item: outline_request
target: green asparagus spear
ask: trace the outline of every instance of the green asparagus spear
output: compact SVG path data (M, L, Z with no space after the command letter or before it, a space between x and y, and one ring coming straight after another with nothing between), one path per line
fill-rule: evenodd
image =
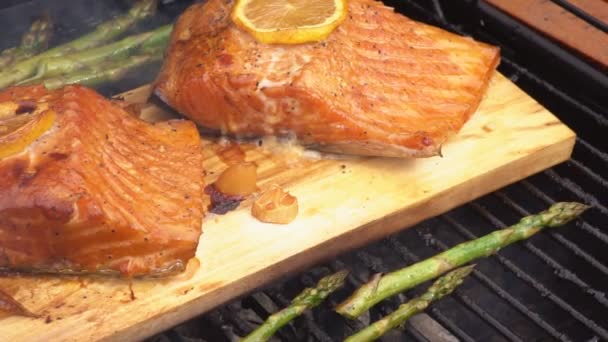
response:
M140 0L133 5L126 15L120 16L98 25L95 31L77 39L48 51L44 57L51 57L58 56L99 46L117 37L131 28L138 22L155 14L157 4L157 0Z
M32 77L22 81L16 84L27 84L45 78L61 75L68 75L73 72L80 69L89 67L90 68L113 59L121 59L128 58L129 54L138 49L150 49L167 43L172 29L172 25L165 25L154 30L127 37L117 42L113 43L89 50L66 55L59 57L43 59L39 62L36 75Z
M16 54L18 59L27 58L35 54L48 48L48 45L53 33L54 26L51 19L47 14L33 23L29 31L22 37L20 49L22 49Z
M520 240L527 239L546 227L556 227L564 224L575 218L587 209L586 205L574 202L561 202L553 205L547 210L537 214L525 217L518 223L510 227L493 232L477 239L460 244L435 256L404 268L387 274L368 283L363 285L348 298L337 306L335 310L343 316L354 319L382 300L411 288L464 264L476 259L492 255L502 248Z
M288 322L304 313L305 311L317 306L333 292L342 286L347 275L347 271L341 271L334 274L322 278L318 283L316 288L306 288L293 300L290 306L268 317L266 321L250 334L242 339L241 342L254 342L267 341L273 336L276 331L288 323Z
M11 64L15 59L15 55L17 51L18 47L12 47L5 50L3 50L0 54L0 68L3 68Z
M75 40L69 42L46 51L40 54L19 62L0 72L0 89L4 88L31 77L37 70L39 62L47 58L56 57L96 47L118 36L127 30L139 21L153 14L156 8L156 0L141 0L134 5L126 15L115 18L97 26L96 30Z
M474 267L474 264L456 269L443 276L433 283L431 287L423 294L399 306L397 310L347 338L344 342L361 342L374 341L392 329L402 324L413 315L424 310L433 302L449 294L461 284L466 276L470 274Z
M49 41L52 35L53 25L49 16L43 16L43 17L34 21L27 32L23 36L19 46L3 51L0 55L0 68L3 68L13 63L13 62L28 58L37 53L46 49Z
M123 78L129 72L141 66L158 61L162 60L163 54L163 50L160 49L154 52L130 57L123 61L121 60L102 64L99 68L91 69L83 69L69 75L42 80L42 82L47 89L55 89L70 84L79 84L91 87L97 86L104 83L114 81Z

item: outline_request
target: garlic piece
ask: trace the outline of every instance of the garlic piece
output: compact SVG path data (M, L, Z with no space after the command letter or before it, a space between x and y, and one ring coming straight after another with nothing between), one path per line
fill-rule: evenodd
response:
M225 194L231 195L246 196L254 192L257 188L256 184L257 178L257 167L254 163L242 162L230 166L220 175L215 184L218 190Z
M294 220L298 213L298 205L297 198L284 191L278 184L272 184L269 188L260 195L254 202L251 209L252 215L262 222L281 224L287 224Z

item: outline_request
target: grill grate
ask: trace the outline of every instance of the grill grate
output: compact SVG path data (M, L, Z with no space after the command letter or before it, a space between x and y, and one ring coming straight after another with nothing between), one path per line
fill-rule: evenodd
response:
M429 257L449 247L517 221L521 216L542 210L556 201L578 200L595 206L582 219L565 227L541 232L529 240L509 247L492 257L481 260L470 278L454 293L408 321L404 330L394 330L385 336L384 341L456 341L591 341L608 340L608 299L603 291L608 290L608 232L605 225L608 220L608 156L605 135L608 124L606 113L608 106L608 75L572 52L538 34L481 0L386 0L387 4L415 19L501 46L502 58L499 70L555 114L578 133L577 143L571 160L399 233L312 268L296 276L276 282L261 290L227 304L150 339L150 341L235 341L259 325L267 316L285 306L304 287L313 285L323 275L345 268L351 271L347 285L327 302L280 330L275 340L292 341L337 341L396 309L399 304L421 293L428 283L382 302L356 321L345 320L330 309L377 272L387 272ZM9 22L3 36L14 37L10 30L21 31L26 19L9 13L33 12L43 4L37 0L5 0L0 6ZM605 23L567 1L552 1L605 32ZM180 13L192 0L164 0L161 21L168 21ZM132 88L143 81L140 77L103 89L104 94L112 94ZM125 9L124 0L107 0L96 5L101 12ZM83 1L75 1L66 17L93 22L95 18L79 18L77 8L89 6ZM61 26L61 40L82 31ZM47 2L59 8L61 2Z
M578 17L584 20L590 24L604 32L608 33L608 25L599 19L595 17L590 13L580 8L575 4L570 3L569 1L563 0L550 0L559 5Z
M508 247L492 257L480 261L472 275L454 294L431 306L426 312L409 321L403 331L392 331L384 337L385 341L415 340L508 341L589 341L608 340L608 299L603 291L608 288L608 254L603 252L608 246L608 234L603 226L608 220L608 210L604 199L608 198L608 157L603 133L608 125L606 114L608 84L607 77L582 59L528 29L481 1L472 0L446 1L405 0L386 3L416 19L502 46L502 60L499 70L554 113L579 134L571 160L399 233L286 280L274 283L265 289L194 319L166 334L160 334L150 340L232 341L252 330L269 315L285 306L298 291L323 275L346 267L352 272L346 287L327 303L281 330L276 337L285 341L336 341L385 315L407 299L421 293L426 284L382 302L356 321L344 320L330 309L375 273L389 271L431 256L456 244L482 235L516 221L522 216L542 210L558 200L575 200L594 205L584 218L566 227L541 232L527 241ZM554 1L597 27L596 20L565 1ZM191 327L214 326L209 331L190 335ZM546 62L547 55L551 57L551 63ZM572 70L558 73L554 70Z

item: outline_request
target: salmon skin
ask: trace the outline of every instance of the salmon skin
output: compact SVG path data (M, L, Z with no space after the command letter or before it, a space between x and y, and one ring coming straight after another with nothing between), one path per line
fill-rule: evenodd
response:
M230 136L243 137L295 135L302 144L319 150L359 155L399 157L426 157L440 154L441 145L458 132L476 110L499 60L499 49L410 19L377 1L365 0L348 0L348 18L322 42L294 45L268 45L260 43L233 23L230 16L234 1L209 0L189 7L180 17L174 29L164 64L155 85L155 93L171 107L205 127Z
M203 172L200 136L194 122L183 120L172 120L151 125L127 113L121 106L82 86L72 86L50 91L41 86L10 88L0 93L0 107L11 108L10 104L17 103L21 116L37 110L40 116L52 110L55 116L54 124L22 151L0 160L0 271L63 274L95 274L131 277L153 277L170 275L184 270L187 263L195 254L199 239L204 211L202 203ZM3 148L0 134L0 151Z

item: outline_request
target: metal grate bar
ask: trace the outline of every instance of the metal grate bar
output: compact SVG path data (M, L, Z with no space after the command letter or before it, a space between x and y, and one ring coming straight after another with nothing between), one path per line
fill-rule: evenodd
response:
M579 136L578 138L577 136L577 141L580 145L584 147L602 161L606 163L608 163L608 153L605 152L598 149L594 146Z
M321 328L319 326L315 321L310 311L304 313L304 315L303 315L307 325L307 331L311 332L314 337L320 342L333 342L332 338Z
M602 126L608 126L608 119L601 114L596 112L592 109L584 104L578 101L571 96L567 94L548 82L540 78L530 71L511 60L507 56L501 55L501 63L503 62L513 68L520 74L552 93L589 116ZM467 35L467 32L466 32L457 26L449 23L437 23L443 25L443 27L463 35ZM418 10L423 12L428 13L424 8L416 3L414 3L410 0L406 1ZM591 75L594 76L598 74L595 70Z
M427 342L429 342L429 340L410 324L409 325L406 321L406 328L401 331L402 334L404 334L403 338L408 341Z
M608 299L606 299L603 293L594 289L582 280L574 273L565 267L528 241L524 241L524 246L535 255L545 262L547 264L557 271L556 274L562 278L570 281L580 287L586 293L593 296L597 301L606 307L608 307ZM473 203L472 206L485 217L487 217L495 226L503 228L507 226L503 222L494 216L488 211L477 203Z
M446 18L443 11L442 6L439 0L432 0L433 6L438 18L443 24L447 24Z
M478 305L467 296L463 294L458 289L454 292L457 298L480 317L481 317L493 327L500 333L511 341L523 341L520 337L512 333L510 329L502 324L496 319Z
M558 241L569 248L573 250L575 254L579 256L588 262L592 265L597 269L606 275L608 275L608 268L596 259L593 256L582 250L577 245L570 241L561 234L553 232L555 233L550 234Z
M603 338L608 340L608 331L607 331L592 320L586 317L573 307L544 286L544 285L536 280L521 269L507 258L502 256L499 251L496 255L499 261L518 276L536 289L543 296L548 298L561 308L569 313L580 322L599 335ZM494 224L500 229L501 225L496 225L495 222L500 223L500 221L487 211L480 211L481 214L490 222Z
M517 299L503 289L488 277L478 270L474 270L472 274L489 288L497 293L497 295L504 299L538 326L552 336L562 341L570 341L570 339L564 334L556 330L553 326L542 319L539 314L529 309ZM460 233L471 240L477 237L469 231L456 220L452 218L449 214L446 214L441 217L456 229Z
M569 158L571 159L568 162L572 165L573 165L580 170L587 176L595 181L605 188L608 188L608 181L605 179L600 175L591 170L590 168L586 166L581 162L573 158Z
M377 266L384 264L376 262L372 259L376 258L376 257L364 251L356 252L357 257L366 268L371 269L373 272L380 273L388 271ZM416 324L409 322L407 325L408 328L406 332L412 335L416 340L423 341L428 341L427 338L418 331ZM357 276L357 279L353 279L356 277L349 276L347 280L353 288L358 288L368 280L363 279L361 273L353 272L353 274ZM346 322L352 330L358 330L362 328L360 321L345 320ZM419 258L404 247L407 251L407 256L403 259L409 262L409 261L414 260L414 262L419 260ZM400 302L406 302L411 298L402 293L399 299ZM377 309L385 311L384 314L387 314L393 310L379 305ZM458 336L461 340L474 341L467 335ZM435 312L439 312L441 317L447 319L437 308ZM337 267L341 269L345 267Z
M432 314L431 316L439 322L458 338L459 340L467 342L477 342L465 332L455 323L444 315L440 310L435 307L431 306L430 310Z
M598 228L588 223L581 219L581 223L579 226L581 229L587 232L608 245L608 236L605 234ZM529 191L534 195L549 204L557 202L542 191L528 181L523 179L520 183Z
M505 337L513 341L523 341L518 336L512 333L510 329L502 324L488 313L471 300L468 296L462 294L462 291L456 290L454 293L459 300L466 306L493 327L500 333ZM435 246L442 251L446 251L449 247L438 239L435 237L431 240L433 246ZM478 269L474 271L479 272Z
M584 20L591 25L601 30L606 33L608 33L608 25L596 18L591 14L577 7L576 5L572 4L568 1L562 0L551 0L552 2L557 4L566 9L581 19Z
M566 238L560 233L555 231L546 232L565 247L570 250L576 255L580 257L588 262L598 270L604 274L604 275L608 275L608 267L599 261L582 249L577 245ZM511 199L505 194L501 190L493 193L502 200L506 204L512 208L516 211L521 215L526 216L532 214L520 206Z
M469 341L473 342L475 340L467 334L448 318L444 315L443 315L439 309L432 305L430 308L433 314L433 318L443 325L461 341ZM405 246L399 242L395 235L388 237L383 243L387 244L390 249L396 250L401 257L404 261L413 263L417 262L421 260L418 256L413 253Z
M495 255L499 262L514 273L518 278L522 279L536 289L543 297L547 297L553 301L557 305L569 313L580 322L604 338L608 338L608 333L594 322L585 317L565 302L543 286L542 284L535 280L512 262L503 256L498 251ZM459 228L470 240L478 237L459 224Z
M557 295L569 300L575 307L583 312L587 312L580 303L576 302L564 292L560 292L564 287L555 287L549 283L551 290L555 290L555 295L530 275L535 275L528 266L513 263L520 260L506 258L499 253L495 256L489 258L494 264L497 260L502 266L497 265L501 273L506 275L510 278L517 276L520 280L510 279L514 281L520 286L525 287L530 286L536 290L529 291L531 297L538 297L538 301L543 306L535 306L534 301L530 302L523 300L528 294L522 297L515 293L507 291L508 287L503 288L501 281L494 278L495 270L484 269L484 273L476 268L472 274L475 279L474 284L475 291L482 291L487 295L494 293L497 297L496 301L502 306L510 305L508 312L516 314L517 319L526 319L525 326L540 335L551 336L551 340L570 341L570 327L564 324L553 325L548 323L554 321L550 313L545 316L547 312L543 307L548 307L554 310L558 317L569 314L567 323L576 326L577 330L588 331L584 326L596 332L597 335L607 339L604 328L589 319L585 325L586 317L573 309ZM514 81L521 77L520 83L532 90L557 108L561 105L568 109L559 111L580 114L581 121L582 133L587 126L598 129L594 132L598 132L603 127L608 127L608 118L602 113L601 104L594 103L574 93L569 93L567 88L573 84L554 80L549 76L550 81L544 80L542 75L549 75L541 68L537 69L527 64L527 54L517 52L514 56L508 54L508 49L513 47L508 39L503 39L502 34L497 34L493 37L484 31L484 27L476 26L478 16L483 15L484 19L492 19L491 25L498 22L524 41L533 44L537 44L538 38L530 39L526 37L527 32L520 32L517 27L512 27L498 19L484 9L481 1L473 0L461 0L456 3L469 5L470 15L467 19L466 29L487 40L503 42L507 56L502 58L507 75L513 76ZM473 318L480 328L479 332L490 333L496 331L496 335L517 341L522 339L513 331L505 328L506 322L500 322L501 313L490 307L480 306L472 295L468 296L463 289L457 289L454 297L443 303L430 307L427 313L461 341L476 341L473 337L479 331L461 323L458 316L447 310L458 308L463 313ZM374 271L387 271L382 268L394 261L398 261L399 256L406 261L412 260L419 261L424 254L432 250L448 248L444 243L433 238L436 242L425 247L417 245L413 246L407 239L412 237L416 240L415 235L402 235L388 237L382 242L391 248L381 250L384 252L377 255L375 250L368 254L353 253L347 264L358 263L361 272L352 272L348 279L349 286L358 287L367 279L366 272ZM576 180L569 172L580 176L586 184L591 183L590 189L582 189L573 183L573 189L555 187L555 191L570 191L580 198L588 198L584 190L594 190L592 186L596 184L606 187L607 180L602 169L608 162L608 154L601 149L601 137L588 135L586 139L590 139L596 146L577 136L578 149L583 155L571 160L572 170L556 175L561 178L565 175L569 175L570 179ZM427 1L415 0L404 0L405 3L439 25L458 33L471 35L461 28L448 22L452 17L453 2L449 2L438 0ZM583 249L585 242L578 240L578 236L574 237L572 241L567 238L568 234L564 235L555 231L547 231L542 233L543 237L550 237L556 241L550 241L553 245L562 246L579 257L589 263L594 269L583 263L584 269L599 270L598 275L602 277L608 274L608 266L599 261L601 254L591 254ZM524 188L532 194L530 207L520 207L528 202L516 203L514 199L510 198L510 192L495 194L505 202L506 207L495 213L509 213L508 207L521 214L525 214L534 207L535 197L546 203L554 203L554 192L550 189L546 189L532 181L522 181ZM323 316L310 324L312 315L304 317L290 328L286 333L277 335L287 341L296 331L300 333L300 329L309 329L310 333L306 334L308 341L325 341L332 333L331 324L323 320ZM547 240L535 240L540 242L534 245L530 244L524 246L532 253L540 258L531 260L539 267L546 267L545 264L554 269L563 269L561 264L570 265L558 254L547 254L537 247ZM605 298L597 299L597 292L588 292L589 286L583 279L595 285L595 279L586 277L579 270L580 279L577 275L573 281L570 273L566 278L584 290L584 294L577 294L576 298L582 298L586 304L595 301L584 298L588 294L594 295L599 302L598 309L603 311L608 302ZM599 243L600 248L602 243L608 244L608 233L581 219L576 222L576 226L583 230L582 237L594 237ZM439 217L455 227L455 240L458 235L466 236L470 239L475 239L475 235L464 227L470 227L463 222L446 214ZM601 87L606 87L606 77L598 74L592 75L590 71L579 65L574 69L581 75L588 75L592 84L598 84L595 95ZM226 316L231 314L233 318L219 320L216 326L220 329L229 332L231 326L242 327L244 325L234 324L229 321L241 316L232 315L229 306L219 312ZM414 340L423 341L432 340L416 329L416 325L407 325L406 331L400 335ZM390 309L407 297L402 294L380 304L371 314L374 315ZM360 321L343 320L344 329L359 330L367 316ZM563 65L575 65L567 53L565 57L560 55L556 50L551 50L546 56L554 55L560 58ZM276 303L289 302L281 293L289 286L277 293L273 290L269 292ZM547 172L542 177L551 185L558 181ZM345 259L331 260L331 265L344 263ZM383 253L395 253L389 260L382 257ZM546 50L547 44L538 44L538 50ZM592 191L598 203L603 197ZM568 288L573 286L567 282L558 281ZM566 113L569 120L576 120L575 116ZM452 239L445 237L444 242L451 244ZM593 318L604 324L594 313ZM322 329L320 334L315 332L316 329ZM599 334L593 326L601 329ZM503 223L499 221L494 224L499 226ZM227 334L229 340L236 341ZM392 340L392 336L387 336L387 340ZM484 218L491 221L492 216ZM182 337L175 336L181 340L186 340ZM413 230L406 234L415 234ZM493 25L486 28L493 30ZM418 253L421 257L416 256L413 252ZM380 259L380 263L376 263L376 259ZM526 274L522 269L531 273ZM595 241L592 246L597 247ZM512 255L505 252L503 255ZM551 279L556 278L550 274ZM598 102L603 104L603 99ZM517 265L522 265L520 269Z
M413 340L423 342L428 342L428 340L417 328L416 324L412 323L411 320L407 324L407 329L401 332L406 340ZM346 279L346 281L352 289L358 288L367 280L362 278L361 272L350 272L350 274ZM344 325L348 327L352 333L358 331L368 324L358 320L344 320ZM331 261L332 262L331 270L334 272L347 268L347 265L339 259ZM407 299L406 295L400 294L402 297ZM362 264L366 264L366 260L363 260ZM361 259L360 255L357 256ZM364 257L367 259L367 256Z
M520 302L487 277L480 271L476 269L473 272L473 276L497 294L500 297L506 300L519 311L527 316L538 326L554 337L564 341L570 341L566 338L562 338L564 335L556 330L549 324L541 319L539 315L529 310ZM462 302L480 317L504 335L512 340L519 340L519 338L511 333L509 329L505 327L499 322L469 299L464 297L457 290L455 293ZM402 244L394 237L390 237L388 240L390 247L395 250L401 255L403 259L410 259L414 262L420 261L420 258L413 254L407 247ZM448 246L434 238L435 245L444 250L448 249ZM441 216L449 223L455 225L459 225L455 220L445 215Z
M422 259L410 251L407 247L400 243L395 236L391 236L385 241L391 249L396 250L403 260L409 263L413 263L417 262ZM437 319L440 323L446 327L460 339L467 341L475 341L463 331L459 328L454 331L453 327L457 327L457 325L444 315L440 313L440 311L432 305L431 310L436 316L435 319ZM480 316L480 317L484 318L487 316L481 316L477 311L470 307L470 309Z
M601 126L608 127L608 119L601 114L596 112L592 109L584 104L578 101L571 96L567 94L548 82L540 78L533 73L505 56L501 56L501 63L503 62L513 68L521 75L539 85L540 85L551 93L559 97L566 102L586 114L594 120Z
M549 169L542 172L554 181L564 188L568 189L572 193L582 200L591 205L602 213L608 216L608 209L604 205L599 202L596 197L592 195L587 193L583 190L577 184L573 182L568 178L563 177L559 175L553 169Z
M505 28L509 31L511 38L514 34L520 37L520 41L528 43L538 50L543 51L557 58L560 62L565 64L580 76L587 78L589 82L595 83L599 87L605 90L608 86L608 77L576 54L564 49L560 44L549 39L537 31L520 22L516 19L512 17L484 1L478 1L478 7L481 13L496 21L504 30Z
M413 340L421 342L428 342L428 339L423 336L417 329L410 324L405 323L407 324L406 325L409 329L404 330L405 335L406 333L405 340Z

